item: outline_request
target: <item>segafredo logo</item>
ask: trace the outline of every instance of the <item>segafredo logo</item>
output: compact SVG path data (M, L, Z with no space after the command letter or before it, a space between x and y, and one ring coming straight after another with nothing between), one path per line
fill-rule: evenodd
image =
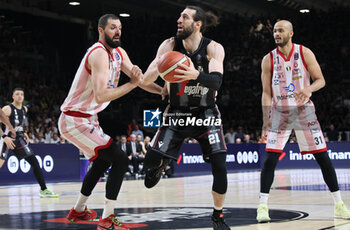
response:
M17 173L19 169L24 173L28 173L30 171L31 167L29 163L23 159L19 161L16 156L13 156L13 155L8 158L7 165L9 172L13 174ZM53 158L49 155L46 155L43 160L42 160L40 156L36 155L36 157L39 163L40 168L45 168L43 169L47 172L51 172L53 170L54 166L54 162Z

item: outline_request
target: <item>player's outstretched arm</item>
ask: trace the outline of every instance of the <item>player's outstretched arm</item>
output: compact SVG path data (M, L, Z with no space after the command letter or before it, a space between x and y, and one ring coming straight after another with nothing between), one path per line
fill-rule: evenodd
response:
M95 49L90 55L88 59L88 64L91 70L91 74L95 101L99 104L106 102L111 101L123 96L135 88L136 88L140 81L141 81L142 75L141 71L136 68L133 68L134 74L132 74L130 82L127 83L119 87L113 88L107 88L109 76L109 58L107 52L103 49Z
M134 66L135 69L135 66L138 68L137 66L132 64L132 63L127 53L123 48L119 47L118 49L121 51L123 58L121 69L127 76L131 77L132 75L132 71L131 71ZM151 93L157 94L161 95L162 91L162 87L154 83L152 83L148 85L144 85L142 80L139 84L139 87ZM142 74L142 78L143 80L143 75Z
M148 85L157 80L157 79L159 75L157 67L158 61L160 57L164 54L173 50L175 43L174 38L169 38L162 43L158 49L157 53L155 58L151 63L144 74L144 78L143 85Z

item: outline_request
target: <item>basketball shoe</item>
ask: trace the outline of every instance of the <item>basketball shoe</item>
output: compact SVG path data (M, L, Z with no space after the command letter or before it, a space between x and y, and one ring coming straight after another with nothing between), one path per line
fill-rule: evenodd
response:
M55 198L59 197L59 194L56 194L47 188L45 190L41 190L39 194L40 197L43 198Z
M95 219L97 215L97 214L94 210L86 208L85 206L85 210L80 212L76 211L73 207L70 211L67 217L67 219L71 222L73 222L81 220L86 221L91 221Z
M268 222L271 220L269 216L269 212L268 207L266 204L259 204L257 211L257 216L256 218L259 223L263 223Z
M171 159L163 159L161 165L156 168L148 169L146 172L144 183L145 187L150 188L154 187L159 181L161 177L163 169L171 162Z
M115 229L115 227L121 226L121 224L117 218L116 218L114 214L111 214L111 215L103 219L100 217L97 228L97 230L111 230Z
M334 216L338 218L346 219L350 219L350 211L344 203L343 201L338 201L335 206L334 209Z
M211 218L212 219L213 229L216 230L230 230L230 228L225 222L223 216L222 212L219 216L219 218L215 218L213 214Z

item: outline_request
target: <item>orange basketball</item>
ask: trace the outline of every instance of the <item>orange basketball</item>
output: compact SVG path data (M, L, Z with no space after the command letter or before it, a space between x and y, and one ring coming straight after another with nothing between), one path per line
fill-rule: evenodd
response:
M166 81L171 82L175 82L179 80L179 79L173 76L177 73L175 73L175 69L179 68L182 69L184 68L178 67L178 64L184 64L190 67L190 63L186 55L176 51L172 51L166 53L161 56L158 62L157 68L158 68L159 75Z

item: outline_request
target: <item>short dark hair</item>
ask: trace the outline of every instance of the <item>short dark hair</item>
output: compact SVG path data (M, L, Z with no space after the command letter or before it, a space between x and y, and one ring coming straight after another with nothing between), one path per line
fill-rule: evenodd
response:
M186 6L187 9L191 9L196 11L195 15L193 15L194 22L195 21L202 21L201 32L204 33L207 27L215 26L219 24L219 19L216 15L209 11L205 12L201 7L190 5Z
M24 89L19 87L15 88L14 88L12 92L13 93L16 91L22 91L24 94Z
M100 28L105 29L106 25L107 25L108 19L119 20L120 20L119 17L114 14L106 14L102 16L101 16L98 21L98 27L102 27Z

